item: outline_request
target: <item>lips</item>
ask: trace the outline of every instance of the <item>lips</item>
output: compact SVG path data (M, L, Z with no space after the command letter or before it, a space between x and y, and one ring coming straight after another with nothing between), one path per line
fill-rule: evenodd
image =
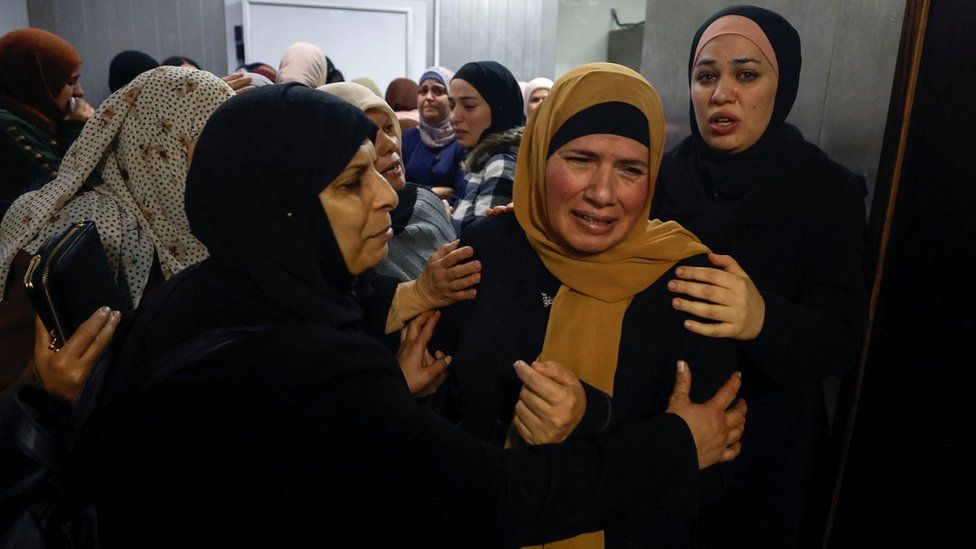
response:
M384 176L391 175L398 175L401 171L401 165L400 159L398 155L394 153L392 162L387 166L380 170L380 174Z
M710 130L715 134L724 135L733 132L737 127L740 120L732 114L720 111L720 112L714 114L709 118L708 122Z
M602 216L590 211L582 210L571 210L571 214L579 227L592 234L603 234L611 232L619 219L615 217Z

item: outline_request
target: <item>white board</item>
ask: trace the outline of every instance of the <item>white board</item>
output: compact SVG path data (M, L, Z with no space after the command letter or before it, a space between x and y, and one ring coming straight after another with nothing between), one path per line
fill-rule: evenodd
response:
M394 0L379 2L331 0L243 0L245 58L248 63L261 61L276 67L286 47L296 42L310 42L320 47L343 74L347 81L361 77L370 77L383 92L391 80L400 77L418 78L426 66L427 52L427 17L425 0Z

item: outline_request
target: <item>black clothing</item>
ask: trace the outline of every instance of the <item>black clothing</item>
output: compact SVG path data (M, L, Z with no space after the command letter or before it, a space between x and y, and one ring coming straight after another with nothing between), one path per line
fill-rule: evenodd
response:
M482 132L482 136L487 136L519 126L524 125L525 121L522 93L517 81L508 69L495 61L468 62L456 72L454 77L465 81L472 85L481 95L491 108L491 125Z
M109 88L112 93L120 89L130 82L141 73L159 66L158 62L147 54L139 51L131 50L126 50L116 55L111 61L109 71Z
M777 91L770 123L758 141L743 152L732 154L711 149L699 133L692 106L690 122L693 134L664 156L650 217L681 222L716 253L731 255L755 283L765 302L764 328L756 339L738 344L745 388L749 387L749 415L736 482L719 502L702 509L695 534L698 547L793 547L817 544L823 530L828 479L817 479L825 463L821 456L828 433L822 379L848 371L857 361L866 321L867 302L861 267L864 242L864 180L826 157L817 147L805 141L799 130L785 122L797 94L801 61L799 34L784 18L768 10L743 5L720 11L700 28L693 41L689 66L689 84L695 48L706 27L723 15L739 14L755 21L767 36L775 52L779 68Z
M25 193L39 188L56 177L63 156L81 133L85 122L73 121L63 121L58 124L59 135L53 135L7 110L0 109L0 171L3 175L0 185L0 220L15 199Z
M262 326L267 330L227 345L140 395L124 415L97 423L89 464L106 546L184 545L188 539L221 546L317 546L339 544L451 547L524 545L600 528L617 515L645 500L667 507L685 507L696 478L696 450L686 423L667 413L599 437L581 437L564 445L507 452L472 439L412 400L395 358L361 330L352 290L327 259L345 266L337 251L313 244L317 236L306 232L303 218L311 216L312 182L328 185L330 172L343 169L372 126L359 110L329 95L299 86L269 86L228 100L208 122L201 135L188 182L187 209L193 231L212 252L212 257L170 279L143 307L123 339L118 361L105 379L104 399L125 391L170 350L202 334L225 328ZM218 139L252 120L263 120L261 132L237 131L237 139ZM316 149L290 148L289 131ZM250 172L246 178L234 166L250 155L261 158L244 164Z
M703 509L699 533L699 546L794 547L819 535L814 524L800 525L805 518L813 521L817 510L809 506L811 479L817 467L817 457L828 430L821 379L848 371L856 362L866 321L866 294L860 268L863 251L865 186L863 179L830 160L791 126L784 125L773 144L773 154L740 167L737 155L728 155L712 163L701 161L700 148L690 136L664 157L650 216L681 222L716 253L731 255L751 278L765 300L765 318L762 331L755 340L738 344L749 415L738 464L740 484L731 488L727 497L709 509Z
M482 264L482 279L475 300L460 302L444 310L430 350L441 350L453 357L450 375L433 403L444 416L475 437L500 446L506 441L521 385L511 366L516 360L535 361L542 349L550 313L550 304L561 284L548 272L526 237L513 214L487 218L471 225L462 236L461 246L472 245ZM672 271L634 297L624 316L612 403L609 397L586 383L587 412L572 437L582 436L662 413L667 407L678 358L689 362L692 373L692 400L699 402L709 399L737 368L734 342L705 338L684 330L682 323L686 315L673 309L665 281L675 278ZM690 507L635 513L606 527L607 548L632 544L675 547L687 546L687 521L697 503L696 486L688 485L683 490L696 493ZM702 491L712 498L720 490L722 479L734 474L734 462L709 469ZM707 258L697 255L675 265L705 265ZM742 396L749 402L748 385L743 385Z

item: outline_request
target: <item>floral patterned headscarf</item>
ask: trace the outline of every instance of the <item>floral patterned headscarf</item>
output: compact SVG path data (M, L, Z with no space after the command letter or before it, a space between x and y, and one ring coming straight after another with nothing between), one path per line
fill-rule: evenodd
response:
M156 255L165 278L207 257L207 249L191 234L184 207L185 178L188 170L188 146L197 137L213 111L235 93L226 83L211 73L192 69L164 66L144 73L105 100L64 157L57 178L35 191L24 194L13 203L0 226L0 297L4 292L12 261L20 249L34 254L46 239L65 230L69 224L84 220L94 220L120 288L127 289L133 306L138 306Z

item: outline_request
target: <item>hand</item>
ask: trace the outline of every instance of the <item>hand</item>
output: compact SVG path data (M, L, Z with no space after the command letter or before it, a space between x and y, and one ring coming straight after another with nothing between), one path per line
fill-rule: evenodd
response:
M764 323L765 307L764 299L749 277L734 259L727 255L708 254L709 260L721 269L692 267L679 267L675 272L682 280L674 279L668 282L669 290L707 301L699 302L676 298L672 300L673 308L700 317L718 322L706 323L686 319L684 326L690 331L704 336L718 338L729 338L746 341L756 338L761 331Z
M704 469L716 463L730 461L741 452L741 444L740 440L744 430L747 409L745 401L741 398L731 410L727 410L741 386L741 373L735 372L730 378L715 394L710 400L702 404L696 404L690 401L691 374L687 363L678 360L675 384L666 412L678 415L686 422L692 432L698 456L699 470Z
M407 382L410 393L415 397L422 397L433 393L443 382L446 376L446 369L452 359L439 351L433 356L426 350L440 316L440 312L427 312L418 316L401 331L401 342L397 355L397 359L404 376Z
M486 210L486 216L495 216L503 214L510 213L514 212L514 206L512 202L511 202L506 205L492 207Z
M480 282L481 262L476 260L461 263L474 256L474 250L469 246L457 248L459 241L455 240L440 247L430 258L421 274L417 279L413 288L421 305L428 311L450 305L457 301L473 299L477 291L471 287Z
M581 421L586 410L586 396L581 384L576 375L559 363L550 361L534 362L531 367L523 361L517 361L514 365L516 373L523 385L515 410L514 424L518 433L530 444L534 445L559 443L566 439Z
M72 106L71 111L65 116L64 120L70 120L74 121L85 122L95 114L95 110L91 105L81 98L73 97L71 102Z
M107 307L102 307L92 314L65 343L58 352L50 349L52 339L38 316L35 320L34 366L43 386L47 391L72 403L77 400L95 363L111 340L121 316L120 311L112 311Z
M253 90L257 88L251 84L252 80L250 77L245 76L241 73L234 73L221 78L238 94Z

